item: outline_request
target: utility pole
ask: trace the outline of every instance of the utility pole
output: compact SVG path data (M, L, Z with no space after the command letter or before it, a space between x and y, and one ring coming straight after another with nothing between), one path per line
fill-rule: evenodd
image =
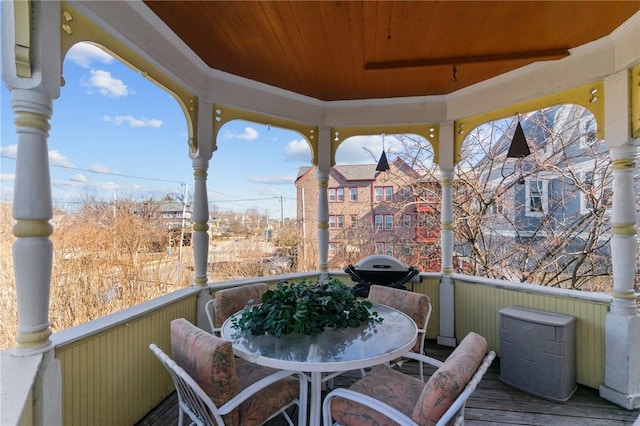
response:
M280 195L280 204L281 216L279 237L279 242L280 248L282 248L283 230L284 223L283 206L283 197L284 196Z
M183 185L185 189L184 190L183 199L182 201L183 207L181 225L181 232L179 246L179 259L177 260L181 261L182 257L183 242L184 236L185 221L188 190L188 183L185 183L181 185Z

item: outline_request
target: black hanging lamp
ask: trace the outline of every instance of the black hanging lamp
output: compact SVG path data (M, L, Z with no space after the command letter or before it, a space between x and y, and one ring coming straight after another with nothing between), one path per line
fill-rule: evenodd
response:
M518 183L522 185L526 182L522 174L521 165L522 159L527 156L531 153L525 136L521 125L519 117L518 118L517 125L507 154L507 158L518 158L518 163L516 164L516 168L519 172Z
M385 136L383 133L382 138L382 153L378 162L376 169L376 171L383 172L381 171L386 171L390 169L385 152L384 147L384 140Z
M529 148L519 119L514 133L509 150L507 154L507 158L523 158L527 156L531 153Z

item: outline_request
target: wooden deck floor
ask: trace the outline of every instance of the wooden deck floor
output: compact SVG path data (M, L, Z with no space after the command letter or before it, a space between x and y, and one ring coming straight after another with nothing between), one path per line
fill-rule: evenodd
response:
M580 386L567 403L557 403L532 396L514 389L502 383L499 379L499 359L496 359L467 403L465 414L465 425L470 426L505 425L540 425L551 426L555 425L570 426L612 426L633 425L636 420L640 423L640 410L629 411L599 397L597 390ZM146 416L137 426L172 426L177 424L177 399L174 393ZM427 342L427 355L444 360L453 349L437 345L433 342ZM335 378L335 387L347 387L361 376L358 372L349 372ZM416 364L409 363L404 365L402 370L412 375L417 371ZM267 426L278 426L287 424L279 417L269 422ZM433 370L426 369L424 373L430 375Z

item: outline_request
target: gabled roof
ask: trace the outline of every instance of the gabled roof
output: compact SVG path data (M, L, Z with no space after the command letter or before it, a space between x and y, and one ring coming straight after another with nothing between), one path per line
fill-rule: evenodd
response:
M341 164L332 167L332 172L336 172L340 174L343 180L348 181L371 181L375 180L379 173L376 169L377 164ZM419 176L418 172L410 167L402 158L396 157L391 163L392 166L396 167L406 173L412 173L417 180ZM313 167L305 166L299 168L296 181L310 170Z
M353 165L337 165L333 167L333 170L339 173L345 180L350 181L358 181L374 180L377 173L376 168L376 164L357 164Z

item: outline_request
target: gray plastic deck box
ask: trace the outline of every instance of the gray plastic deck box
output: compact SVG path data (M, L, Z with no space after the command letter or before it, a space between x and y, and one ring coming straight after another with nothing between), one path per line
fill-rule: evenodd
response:
M524 392L543 398L558 402L566 402L576 390L576 371L575 317L567 315L512 306L500 310L500 381Z

